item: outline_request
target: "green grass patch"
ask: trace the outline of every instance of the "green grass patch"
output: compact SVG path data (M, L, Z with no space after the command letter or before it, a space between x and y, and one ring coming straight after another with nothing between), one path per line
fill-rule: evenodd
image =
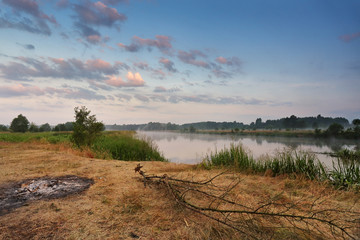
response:
M12 133L6 132L8 133L0 133L0 141L17 143L22 142L43 141L51 143L69 142L69 138L71 134L70 132L55 132L57 133L51 132L31 133L32 132L20 133Z
M97 139L91 147L98 155L112 157L110 158L114 159L129 161L167 161L159 151L156 145L148 139L138 139L134 136L135 132L120 132L107 132Z
M135 136L135 132L131 131L118 131L114 132L103 132L101 136L96 139L93 145L90 146L90 150L94 153L95 157L100 158L115 159L129 161L127 160L140 161L167 161L159 151L156 145L148 139L137 139ZM70 132L52 132L32 133L28 132L24 133L9 133L0 133L0 141L17 143L22 142L42 142L54 144L65 143L71 144L70 138L72 133Z

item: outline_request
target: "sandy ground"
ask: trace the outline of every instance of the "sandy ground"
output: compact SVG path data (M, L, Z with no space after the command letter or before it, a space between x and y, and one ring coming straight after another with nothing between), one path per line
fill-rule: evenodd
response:
M7 214L0 217L0 239L243 239L244 235L238 235L232 230L225 228L217 223L180 206L174 201L167 191L153 187L144 187L140 175L133 171L138 162L130 162L111 160L94 159L80 156L84 155L67 147L41 144L20 144L0 143L0 185L31 178L49 176L53 177L68 175L74 175L93 179L94 183L90 188L81 193L57 199L31 201ZM327 199L348 204L353 204L354 200L359 198L358 193L340 192L334 191L323 185L304 180L296 180L273 178L264 176L244 175L237 175L242 179L239 189L245 193L240 197L251 205L253 201L259 201L265 197L281 192L291 195L305 196L327 191ZM206 179L217 174L220 170L209 171L196 169L190 165L156 162L142 162L143 169L148 174L162 175L166 173L171 176L184 179ZM272 239L286 239L289 235L282 237L278 234ZM302 239L301 235L293 238Z

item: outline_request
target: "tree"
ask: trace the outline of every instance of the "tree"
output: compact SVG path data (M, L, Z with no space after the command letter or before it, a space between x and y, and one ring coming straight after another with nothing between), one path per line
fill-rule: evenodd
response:
M352 124L356 126L360 126L360 119L354 119L352 122Z
M27 118L21 114L20 114L15 118L13 119L11 123L10 128L13 132L25 132L27 131L29 126L29 122Z
M341 124L337 123L332 123L334 124L331 124L327 130L327 133L333 136L335 136L339 135L344 128Z
M40 132L50 132L51 131L51 127L48 123L44 123L46 124L41 125L39 129Z
M196 128L195 127L191 125L189 131L191 133L195 133L196 132Z
M261 128L262 124L262 119L261 118L257 118L255 122L256 129L257 128Z
M0 131L8 131L8 128L4 125L0 124Z
M104 129L104 124L101 122L97 122L95 115L90 115L91 110L89 110L84 106L80 107L82 108L77 107L74 109L75 113L75 120L73 132L71 139L71 141L79 147L86 146L90 146L100 134Z
M39 128L36 124L32 122L29 127L29 131L32 132L39 132Z
M360 136L360 119L354 119L352 122L353 125L355 125L354 131L356 135Z

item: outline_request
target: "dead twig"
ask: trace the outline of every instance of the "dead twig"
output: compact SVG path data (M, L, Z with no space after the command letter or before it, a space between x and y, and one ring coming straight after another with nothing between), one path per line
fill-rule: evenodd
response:
M283 192L254 206L239 202L233 196L240 196L236 189L241 180L232 183L226 187L217 185L213 182L228 172L223 172L216 175L208 180L200 181L192 181L174 178L165 174L161 176L152 175L148 175L140 169L143 167L139 164L135 169L141 176L145 186L151 184L156 184L165 188L171 195L176 202L182 206L215 221L233 229L246 236L256 239L265 237L260 230L266 231L273 230L272 234L279 228L284 228L296 232L301 231L304 235L309 236L316 234L325 238L334 237L332 238L357 239L354 233L359 223L359 213L349 209L344 209L338 206L331 208L322 207L324 200L319 197L312 200L303 199L298 201L284 202L281 200ZM346 220L340 217L341 214L346 214Z

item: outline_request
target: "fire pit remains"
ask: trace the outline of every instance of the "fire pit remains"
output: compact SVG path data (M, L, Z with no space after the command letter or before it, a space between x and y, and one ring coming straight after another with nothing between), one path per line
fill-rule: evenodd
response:
M91 179L71 175L56 177L47 177L49 176L33 179L29 179L14 183L12 183L0 186L0 216L9 213L12 209L23 206L27 201L29 201L44 199L48 199L61 198L73 194L79 193L89 188L89 186L95 182Z

